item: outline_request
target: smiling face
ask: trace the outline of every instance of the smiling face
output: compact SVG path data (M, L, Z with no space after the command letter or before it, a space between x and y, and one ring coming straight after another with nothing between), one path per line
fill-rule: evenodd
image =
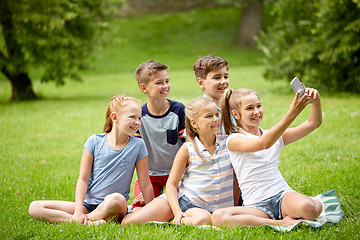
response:
M233 112L234 117L239 121L240 121L241 127L245 130L255 127L257 127L261 124L263 117L263 111L261 103L259 97L255 94L250 94L242 97L240 102L240 106L238 110Z
M170 89L170 84L167 70L162 70L152 74L150 80L146 84L144 83L140 84L140 87L143 92L150 98L162 100L167 100L168 98L169 93Z
M137 131L140 127L141 123L141 105L138 103L133 101L129 101L126 105L122 106L121 109L114 112L112 118L114 122L114 126L117 126L121 132L130 136L133 136Z
M204 93L209 97L211 98L218 104L222 96L229 85L229 76L228 72L227 67L222 67L218 68L214 68L207 74L206 79L205 79L198 77L197 81L199 86L203 89Z
M220 127L221 122L220 118L219 113L215 104L216 103L211 103L202 107L199 113L197 118L191 121L192 126L197 130L200 136L203 134L214 134L218 132Z

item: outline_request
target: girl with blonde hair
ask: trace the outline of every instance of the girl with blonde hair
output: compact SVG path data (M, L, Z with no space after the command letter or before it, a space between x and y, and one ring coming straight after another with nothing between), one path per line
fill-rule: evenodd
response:
M244 207L235 207L216 210L211 217L212 223L217 226L247 226L268 224L273 225L292 225L301 219L312 220L319 216L322 210L322 205L319 201L292 190L282 176L278 168L280 152L284 146L303 138L322 124L322 113L319 93L314 89L306 88L304 96L300 98L300 89L296 94L288 111L280 121L268 130L263 130L260 126L264 114L259 96L255 91L249 89L227 90L222 99L222 115L225 132L229 135L226 143L229 150L230 158L237 178L244 202ZM293 121L308 104L313 105L308 119L297 127L288 128ZM236 126L231 122L231 115L236 121Z
M100 134L94 134L88 138L84 146L83 154L81 160L79 177L77 182L75 198L75 202L45 200L35 201L30 204L29 213L34 219L39 219L51 222L75 222L87 224L96 224L103 223L110 219L115 219L121 221L127 212L127 201L129 197L130 187L135 167L146 204L153 199L153 192L148 173L147 151L143 140L133 136L139 128L141 123L141 104L137 99L123 95L119 95L112 98L109 103L106 115L106 121L104 127L104 133Z

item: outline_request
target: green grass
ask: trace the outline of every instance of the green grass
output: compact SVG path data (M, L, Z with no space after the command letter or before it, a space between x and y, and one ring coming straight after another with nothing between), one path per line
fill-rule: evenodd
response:
M17 103L7 103L11 91L9 83L0 77L0 198L2 203L0 207L0 239L86 239L106 239L110 238L127 239L279 239L358 239L360 230L360 186L359 182L360 162L359 152L360 120L360 99L359 95L339 94L333 97L321 92L324 117L322 126L307 137L286 147L282 152L280 158L280 168L289 185L299 192L312 196L331 189L335 189L342 205L345 215L340 223L319 228L300 227L289 233L276 232L270 227L248 227L218 230L181 226L162 226L150 225L122 227L112 222L101 226L84 226L76 224L52 224L32 220L27 212L31 201L39 199L52 199L73 201L83 145L89 135L102 130L108 100L114 95L120 93L131 95L145 102L145 95L141 93L136 84L133 73L139 63L151 58L165 63L170 66L171 89L170 98L181 101L186 104L193 98L203 94L197 86L192 70L192 65L196 58L210 53L221 56L230 62L230 84L232 88L246 87L256 89L260 94L264 106L265 116L262 127L268 128L275 124L287 110L293 97L293 93L288 83L265 81L263 77L262 54L254 49L241 49L232 45L235 29L239 16L237 9L219 9L180 14L149 16L116 20L112 25L109 44L103 51L92 59L93 69L83 73L84 83L69 81L65 86L58 88L52 83L40 84L38 80L34 82L35 91L42 96L42 100ZM306 109L293 124L299 124L307 118L310 109ZM32 74L35 78L38 73L34 70Z

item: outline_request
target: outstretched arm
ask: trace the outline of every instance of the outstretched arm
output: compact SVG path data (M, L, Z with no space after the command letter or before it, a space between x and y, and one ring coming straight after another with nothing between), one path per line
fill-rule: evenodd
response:
M259 151L265 149L270 148L282 135L285 131L290 125L306 106L310 101L309 97L305 94L301 99L299 97L301 90L299 90L296 94L290 107L288 111L280 121L259 138L246 138L241 136L232 138L228 144L228 148L230 151L251 152Z
M317 90L315 89L310 88L306 88L306 93L310 98L310 104L312 104L312 106L310 114L308 119L297 127L287 129L283 135L283 140L285 145L289 144L298 140L304 137L313 131L317 128L322 124L322 112L321 105L320 96Z
M136 169L139 182L139 186L145 202L145 204L149 203L154 197L154 194L152 185L149 177L148 168L148 157L146 156L145 158L136 163Z
M174 216L174 223L177 224L181 224L181 220L185 215L180 208L178 201L178 196L177 189L183 173L189 160L189 154L186 146L185 144L180 147L180 148L177 153L174 160L169 177L166 184L166 196L168 200L170 206L173 212Z
M74 221L76 221L80 223L83 223L86 219L86 218L83 205L87 190L89 180L93 163L93 156L85 147L84 149L81 160L79 177L77 183L76 187L75 202L75 211L72 217Z

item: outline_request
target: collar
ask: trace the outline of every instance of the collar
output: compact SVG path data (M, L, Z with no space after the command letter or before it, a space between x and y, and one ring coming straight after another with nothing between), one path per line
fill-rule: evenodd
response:
M202 143L199 139L198 137L195 137L194 141L195 145L202 157L206 158L211 157L211 156L208 151L208 150ZM217 152L220 145L220 141L217 135L216 134L215 145L216 149L214 155Z

